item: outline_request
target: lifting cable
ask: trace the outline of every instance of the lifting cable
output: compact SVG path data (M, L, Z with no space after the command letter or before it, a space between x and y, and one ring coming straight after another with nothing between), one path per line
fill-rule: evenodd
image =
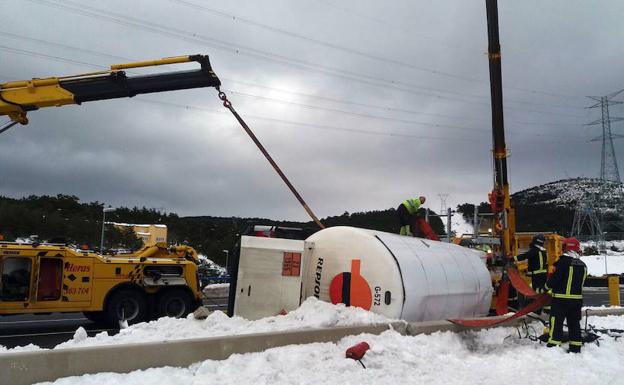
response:
M315 223L322 229L326 228L320 221L282 171L255 135L250 128L232 106L225 93L221 91L219 87L216 87L219 99L223 101L223 106L227 108L234 116L252 140L287 186Z
M10 121L0 126L0 134L6 131L12 127L19 122L16 121Z

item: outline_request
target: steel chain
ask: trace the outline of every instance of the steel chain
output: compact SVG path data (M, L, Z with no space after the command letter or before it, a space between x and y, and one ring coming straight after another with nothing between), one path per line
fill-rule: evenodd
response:
M229 109L233 106L232 105L230 101L229 101L225 92L221 91L219 87L217 87L218 95L219 99L223 101L223 106Z

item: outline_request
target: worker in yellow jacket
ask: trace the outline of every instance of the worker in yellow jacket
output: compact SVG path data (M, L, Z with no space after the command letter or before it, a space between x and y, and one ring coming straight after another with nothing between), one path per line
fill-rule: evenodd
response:
M425 203L426 199L423 195L418 198L414 198L408 199L404 201L398 206L397 211L400 227L400 235L414 236L412 227L414 223L418 213L420 206Z

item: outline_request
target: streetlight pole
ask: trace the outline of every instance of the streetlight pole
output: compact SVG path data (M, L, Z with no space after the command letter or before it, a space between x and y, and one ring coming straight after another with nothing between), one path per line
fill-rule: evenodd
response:
M115 211L115 208L109 207L108 208L104 207L102 211L103 213L102 225L101 236L100 250L100 254L104 254L103 250L105 227L105 215L107 212L111 212Z

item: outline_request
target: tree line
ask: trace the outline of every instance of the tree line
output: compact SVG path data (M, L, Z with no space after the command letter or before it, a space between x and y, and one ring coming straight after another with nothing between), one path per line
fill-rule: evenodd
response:
M82 203L77 196L60 194L55 196L32 196L17 198L0 197L0 233L5 241L10 241L36 234L40 240L68 242L77 245L87 245L92 249L98 249L101 236L103 203L97 202ZM289 227L305 228L313 231L318 228L313 222L279 221L266 218L253 218L198 216L181 217L174 213L167 213L156 209L143 207L117 207L114 212L106 213L106 221L139 224L163 224L168 226L168 241L172 244L188 244L217 263L224 264L226 256L225 250L230 250L240 236L250 225L273 225ZM351 213L345 212L340 215L327 217L321 220L325 226L352 226L395 233L399 231L395 208L390 209ZM131 229L121 229L106 224L105 249L115 248L134 249L140 247L141 241ZM439 234L444 234L444 227L440 218L432 217L430 221L433 230Z
M102 227L102 211L104 204L100 202L81 203L77 196L60 194L55 196L30 196L18 199L0 196L0 233L5 241L37 234L40 240L60 240L79 245L87 245L95 250L99 246ZM106 221L141 224L163 224L168 226L168 241L172 244L188 244L216 262L224 264L226 256L225 250L229 250L250 225L273 225L308 229L312 232L319 228L313 222L279 221L266 218L255 218L196 216L181 217L176 214L145 207L119 207L106 215ZM555 205L534 204L521 200L522 204L516 205L517 221L517 231L525 232L555 231L563 235L569 234L574 216L574 207ZM341 214L320 219L325 226L353 226L398 234L399 228L394 207L383 210L378 210ZM142 243L132 230L106 225L105 248L137 249ZM457 211L471 224L475 205L466 203L457 206ZM430 217L430 223L436 234L445 235L443 221L436 217ZM489 203L483 202L477 205L479 213L490 213ZM608 227L605 231L619 231Z

